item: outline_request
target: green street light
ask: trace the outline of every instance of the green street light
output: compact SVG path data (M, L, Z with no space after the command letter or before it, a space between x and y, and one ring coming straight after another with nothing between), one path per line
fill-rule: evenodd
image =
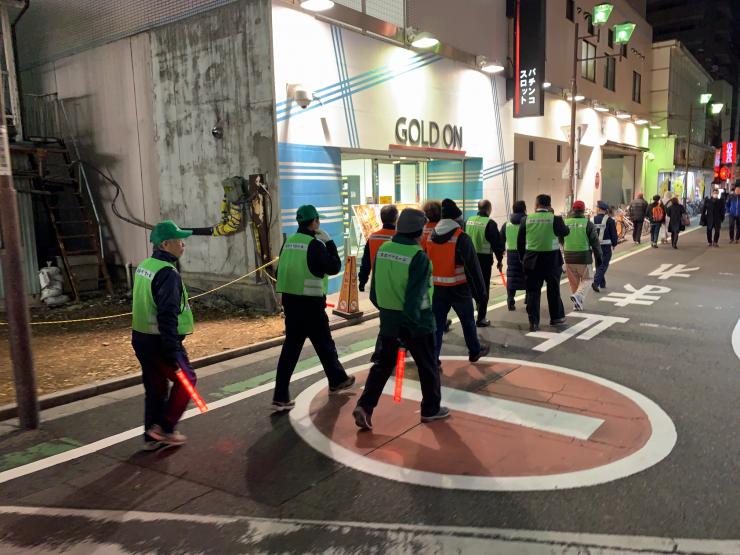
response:
M708 104L712 97L712 93L704 93L700 95L700 104L704 105Z
M636 27L636 23L626 22L627 23L618 24L613 27L614 31L614 44L627 44L629 41Z
M596 5L593 10L593 17L592 21L594 25L602 25L606 24L613 10L613 5L609 3L601 3L603 4Z
M712 103L710 106L710 110L712 115L718 115L722 110L725 104L721 103Z

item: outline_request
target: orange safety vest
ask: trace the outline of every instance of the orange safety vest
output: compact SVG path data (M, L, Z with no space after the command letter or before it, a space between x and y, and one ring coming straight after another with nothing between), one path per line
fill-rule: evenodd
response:
M456 265L456 245L458 238L462 233L462 229L457 229L449 240L445 243L440 244L430 240L426 243L426 251L432 263L432 269L433 285L438 286L449 287L463 284L467 282L464 265Z
M374 264L377 252L381 245L387 241L391 240L396 233L396 229L386 229L382 228L374 232L368 239L368 244L370 248L371 264L371 269L374 268Z
M421 241L421 245L422 249L426 250L426 245L430 238L432 232L436 226L438 222L427 222L424 226L422 232Z

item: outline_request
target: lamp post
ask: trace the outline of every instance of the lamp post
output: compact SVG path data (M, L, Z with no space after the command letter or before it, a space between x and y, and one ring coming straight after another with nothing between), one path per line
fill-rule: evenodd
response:
M690 150L691 138L693 123L693 116L694 100L690 104L688 129L686 149L685 150L685 172L683 198L684 204L685 206L687 202L689 182L688 181L689 172ZM700 105L704 105L708 104L712 97L712 93L704 93L700 95L699 100Z
M622 55L614 56L608 54L586 58L579 58L578 51L581 40L589 38L598 37L599 35L591 33L583 37L580 36L580 25L577 18L574 25L574 43L573 62L571 80L571 107L570 132L569 193L566 199L566 208L575 198L577 190L577 179L575 163L576 151L576 106L578 91L577 81L578 77L578 62L590 61L604 58L615 57L621 59ZM604 25L608 22L614 6L610 3L603 3L595 6L592 13L584 11L584 16L596 27ZM628 22L614 26L615 44L625 44L629 41L636 26L635 24Z

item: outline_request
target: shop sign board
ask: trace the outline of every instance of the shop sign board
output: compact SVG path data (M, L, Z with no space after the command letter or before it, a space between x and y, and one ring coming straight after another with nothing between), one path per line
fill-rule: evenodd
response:
M722 149L722 164L734 165L736 160L737 155L736 151L737 143L736 141L732 141L728 142L724 142Z
M407 145L423 147L437 147L444 144L444 148L454 150L462 150L463 146L463 130L462 126L447 124L440 126L436 121L427 121L411 118L401 117L397 119L395 126L395 138L398 145Z
M515 75L514 118L544 116L544 110L545 55L546 39L546 21L545 0L516 0L515 27Z

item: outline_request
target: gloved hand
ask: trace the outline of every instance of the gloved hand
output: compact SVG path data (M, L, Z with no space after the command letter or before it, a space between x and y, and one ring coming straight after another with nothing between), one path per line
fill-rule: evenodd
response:
M364 292L365 290L365 284L360 284L359 286L359 290L360 292Z
M322 229L320 229L315 232L315 236L316 238L324 243L326 243L332 240L328 233Z
M182 370L188 378L192 385L196 382L196 375L194 370L192 367L187 354L182 352L178 352L175 356L176 361L176 365Z
M502 272L503 268L503 261L501 260L499 261L498 261L496 266L498 271L501 272Z

